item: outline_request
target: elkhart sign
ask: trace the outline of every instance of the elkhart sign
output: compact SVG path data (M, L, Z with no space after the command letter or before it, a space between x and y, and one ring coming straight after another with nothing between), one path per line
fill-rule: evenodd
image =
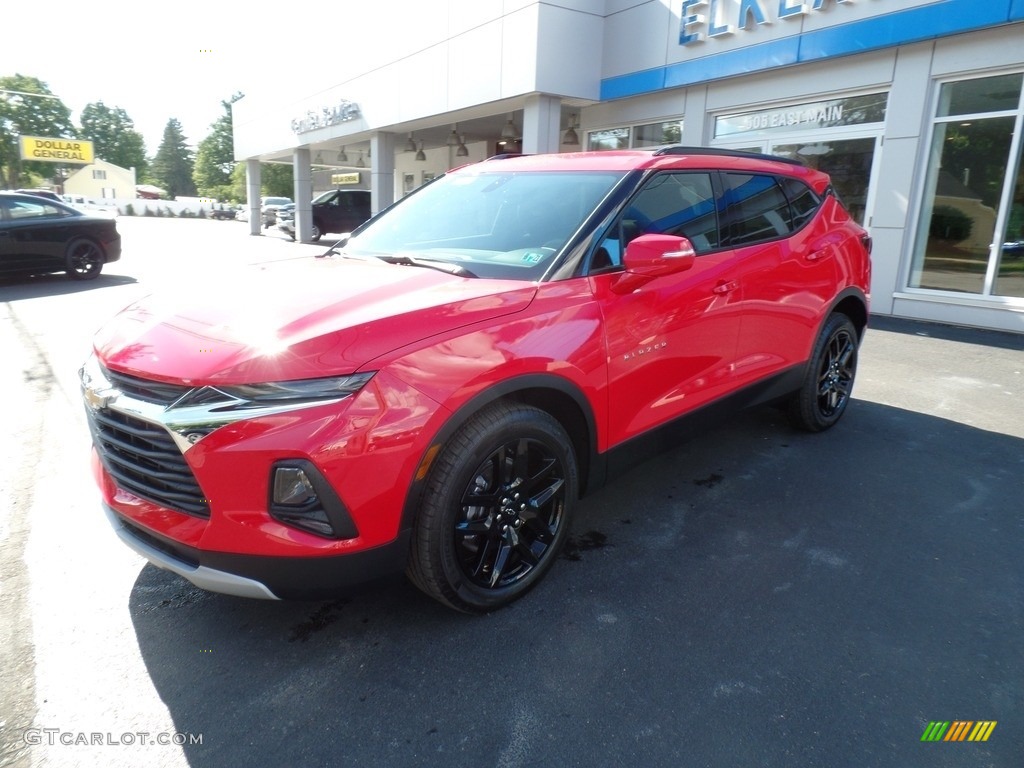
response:
M338 124L359 118L361 114L357 104L342 99L338 104L331 106L326 106L316 110L309 110L302 116L291 120L291 127L294 133L303 133Z
M683 0L681 10L679 44L686 45L701 42L708 38L723 37L749 28L751 21L756 26L767 25L779 20L794 20L813 12L824 11L836 4L852 4L854 0Z

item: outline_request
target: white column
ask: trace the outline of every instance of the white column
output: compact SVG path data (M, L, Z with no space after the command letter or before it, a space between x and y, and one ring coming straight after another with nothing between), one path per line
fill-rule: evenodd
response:
M370 141L371 151L371 211L374 215L393 203L395 199L395 185L394 180L396 139L395 134L383 132L372 134Z
M704 118L707 111L707 85L699 85L686 88L683 127L680 144L684 146L697 147L708 146L713 138L713 123Z
M262 228L260 199L261 201L261 173L260 162L255 159L248 159L246 163L246 179L247 205L249 212L249 230L251 235L260 235Z
M529 154L558 152L560 147L561 101L559 97L540 94L534 94L526 98L523 115L523 152Z
M312 191L311 168L311 153L309 147L300 147L293 150L293 199L295 203L295 223L296 229L295 236L297 242L312 242L312 216L311 201Z

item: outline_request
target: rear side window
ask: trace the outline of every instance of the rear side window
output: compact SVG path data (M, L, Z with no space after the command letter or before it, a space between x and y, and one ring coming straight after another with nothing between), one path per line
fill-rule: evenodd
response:
M786 236L794 230L788 199L774 176L754 174L726 173L723 177L725 184L724 198L726 219L729 223L730 245L737 246L766 241Z
M811 219L820 206L821 200L813 190L802 182L796 179L781 176L780 181L790 203L794 229L799 229Z
M56 218L68 215L65 210L50 204L44 199L40 198L36 200L8 200L0 202L7 210L8 217L13 220L20 220L50 218Z

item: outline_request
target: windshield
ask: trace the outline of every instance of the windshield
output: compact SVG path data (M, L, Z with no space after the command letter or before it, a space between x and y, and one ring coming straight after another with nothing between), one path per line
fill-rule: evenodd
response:
M442 178L423 188L371 222L344 246L345 254L384 257L399 256L453 263L480 277L534 280L544 275L556 255L622 176L620 172L559 171L499 172L488 169L468 169Z

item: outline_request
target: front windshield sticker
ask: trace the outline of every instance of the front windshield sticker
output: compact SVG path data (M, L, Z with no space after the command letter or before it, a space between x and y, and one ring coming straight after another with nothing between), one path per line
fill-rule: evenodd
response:
M523 254L522 259L525 262L531 264L537 264L541 262L544 258L544 254L538 252L534 252L530 251Z

